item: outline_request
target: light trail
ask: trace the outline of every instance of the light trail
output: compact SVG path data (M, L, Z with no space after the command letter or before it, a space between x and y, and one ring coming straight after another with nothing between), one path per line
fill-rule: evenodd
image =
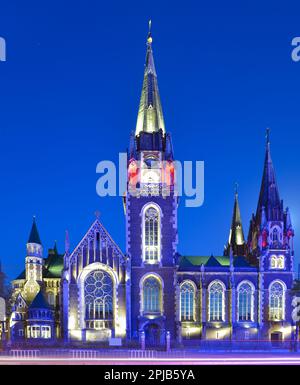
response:
M48 357L38 358L27 358L1 357L0 360L0 364L21 365L43 364L54 365L70 364L81 365L300 365L300 356L293 357L291 356L280 356L274 357L270 356L258 357L244 357L229 355L220 357L213 356L209 357L187 358L170 358L154 359L137 358L133 359L117 358L93 358L89 359L73 358L52 358Z

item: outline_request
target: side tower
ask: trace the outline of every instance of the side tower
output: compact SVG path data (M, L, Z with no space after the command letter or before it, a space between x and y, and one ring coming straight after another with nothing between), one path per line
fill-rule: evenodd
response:
M166 133L160 98L152 49L152 36L149 30L147 41L146 60L143 85L135 134L132 133L128 155L128 182L125 200L128 267L128 277L132 276L127 287L127 321L128 337L137 340L141 340L145 338L146 346L165 344L167 333L171 339L175 339L175 272L176 268L175 259L177 248L177 198L174 194L174 170L172 144L170 134Z
M261 333L261 338L269 338L272 340L282 340L290 338L292 321L291 316L292 310L291 306L292 296L290 292L293 284L294 272L294 250L293 243L294 231L292 227L289 209L283 209L283 202L280 197L270 150L270 139L269 130L267 130L266 152L265 157L263 174L256 214L252 216L250 224L248 242L251 262L257 266L259 270L259 277L258 286L260 297L259 326Z
M27 252L25 260L25 276L26 282L24 288L24 293L26 300L30 303L35 297L40 290L41 285L43 280L43 249L37 227L35 218L34 216L32 226L28 241L26 247Z

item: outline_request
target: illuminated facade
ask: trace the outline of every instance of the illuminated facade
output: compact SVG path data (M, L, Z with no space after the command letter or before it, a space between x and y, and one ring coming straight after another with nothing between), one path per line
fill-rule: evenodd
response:
M126 225L126 252L122 252L97 218L74 250L70 250L67 236L64 256L59 255L55 246L45 260L35 221L28 241L24 272L13 282L12 311L10 322L10 337L12 341L43 340L82 344L102 342L139 344L144 340L147 346L165 346L168 337L173 344L183 344L193 341L200 344L207 340L287 340L293 338L292 301L291 290L294 278L293 230L289 210L284 208L280 199L271 157L269 134L267 138L263 177L256 213L252 217L247 241L244 236L237 192L235 193L233 215L228 242L222 256L187 256L178 252L177 214L178 202L174 187L175 168L171 135L166 132L153 57L151 32L148 34L146 60L143 85L135 133L131 135L128 157L128 182L124 202Z

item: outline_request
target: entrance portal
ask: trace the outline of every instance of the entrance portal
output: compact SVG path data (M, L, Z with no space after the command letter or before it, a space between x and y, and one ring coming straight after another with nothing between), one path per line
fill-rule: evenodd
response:
M151 324L147 324L144 329L145 333L145 339L146 345L150 347L154 347L160 345L160 339L161 335L159 326L158 325L154 323L149 323Z
M271 342L273 347L280 347L283 340L283 336L282 332L275 332L271 333Z

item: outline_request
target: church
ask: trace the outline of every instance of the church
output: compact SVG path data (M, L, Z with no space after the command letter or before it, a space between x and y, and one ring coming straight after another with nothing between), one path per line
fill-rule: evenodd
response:
M251 219L247 239L244 235L237 190L234 197L232 221L228 241L224 250L217 256L191 256L178 253L177 211L179 202L175 189L176 172L171 135L165 127L152 48L151 30L148 35L144 77L135 133L131 134L128 155L127 190L123 200L125 216L126 250L121 250L98 218L92 224L76 247L71 251L67 235L64 255L58 252L56 245L46 253L43 247L35 217L26 247L25 270L12 282L11 311L9 322L9 338L11 343L74 344L120 344L128 346L164 347L168 339L172 346L181 346L193 342L197 344L208 341L286 341L296 338L296 328L292 319L292 290L294 279L294 253L293 240L294 234L289 209L284 206L280 197L271 155L269 132L266 139L262 181L256 210Z

